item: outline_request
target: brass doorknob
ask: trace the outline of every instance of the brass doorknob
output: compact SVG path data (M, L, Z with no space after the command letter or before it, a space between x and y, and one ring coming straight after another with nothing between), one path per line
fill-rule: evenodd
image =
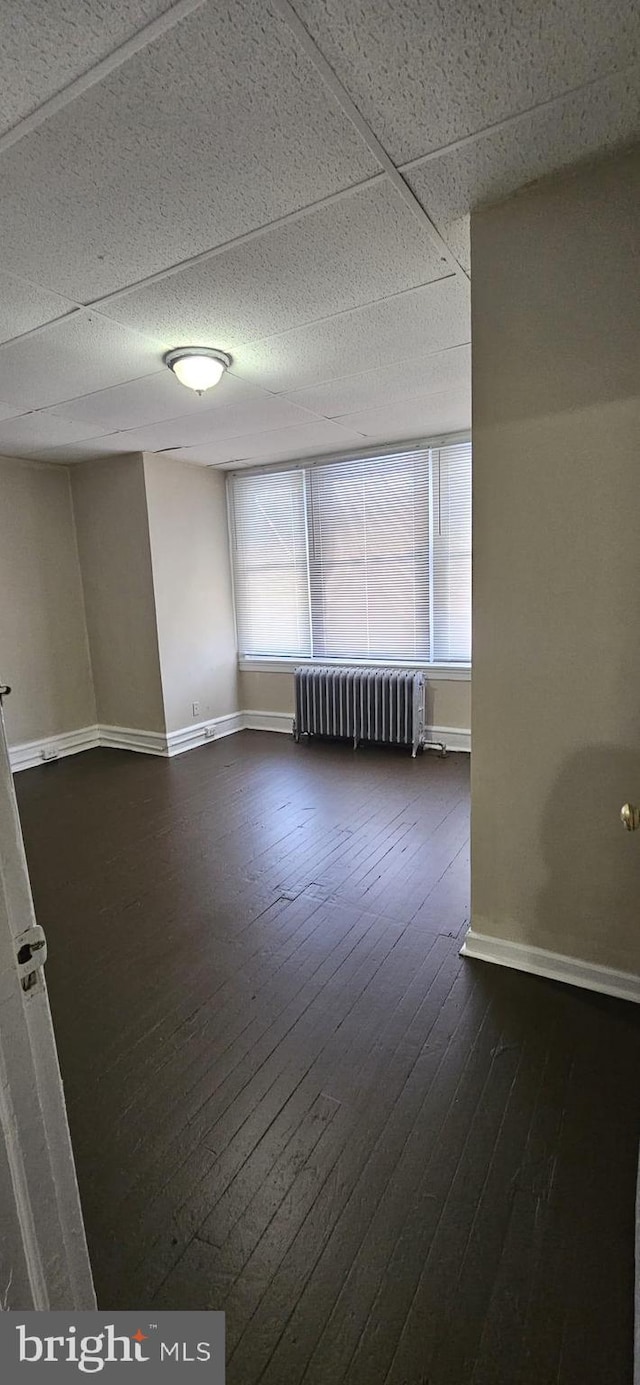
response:
M620 814L621 821L624 827L629 831L634 831L640 828L640 808L636 807L629 803L625 803L621 809Z

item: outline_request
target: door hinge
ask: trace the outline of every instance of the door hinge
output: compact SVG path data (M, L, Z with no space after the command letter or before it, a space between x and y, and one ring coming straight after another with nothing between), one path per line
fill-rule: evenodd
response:
M38 978L38 973L45 964L47 956L47 947L46 938L42 927L37 924L15 937L17 965L22 987L25 992L29 992L35 988Z

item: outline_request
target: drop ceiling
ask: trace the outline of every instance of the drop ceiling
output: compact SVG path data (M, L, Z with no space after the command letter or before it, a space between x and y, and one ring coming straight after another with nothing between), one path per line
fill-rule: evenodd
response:
M140 450L158 451L202 465L226 466L310 456L465 429L470 425L469 212L478 203L507 195L530 180L639 138L640 10L631 1L563 0L535 5L526 0L450 0L224 0L0 0L0 454L65 464ZM166 349L190 343L220 347L233 355L232 371L202 400L188 393L161 364Z

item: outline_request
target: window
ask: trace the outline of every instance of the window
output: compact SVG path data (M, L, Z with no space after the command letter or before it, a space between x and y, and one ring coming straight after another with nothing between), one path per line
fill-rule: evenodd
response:
M305 473L293 471L233 478L233 515L235 535L235 598L241 653L275 655L311 655L305 495Z
M361 458L270 472L235 474L229 477L237 622L241 655L404 662L469 663L471 647L471 444L464 442L371 458Z

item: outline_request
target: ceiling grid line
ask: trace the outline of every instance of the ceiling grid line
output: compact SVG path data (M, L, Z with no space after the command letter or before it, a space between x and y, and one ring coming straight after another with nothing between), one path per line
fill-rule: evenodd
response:
M444 282L455 277L453 273L447 273L390 293L378 293L373 299L365 299L354 306L350 306L316 317L305 318L304 327L311 327L334 321L380 303L387 303L414 293L419 289ZM278 340L299 329L300 324L295 324L275 332L247 338L240 344L244 347L250 347ZM91 309L99 316L103 317L110 322L114 320L98 309ZM154 340L153 336L138 329L129 327L129 330L139 331L140 335L147 336L149 340ZM268 391L275 395L284 391Z
M134 333L161 346L159 339L150 332L113 318L107 313L102 311L103 306L107 306L113 300L110 296L108 300L98 300L40 324L12 338L8 338L0 344L2 348L33 338L72 320L83 317L90 321L93 316L99 317L110 323L115 323L125 331ZM440 283L455 277L452 273L441 275L387 294L377 294L375 298L361 301L355 306L351 306L314 318L305 319L304 326L313 326L347 316L364 308L396 299L433 284ZM241 345L250 346L279 339L298 329L298 324L277 332L245 339ZM118 291L118 298L136 290L132 289ZM265 391L275 396L283 391ZM143 281L142 287L149 287L148 281ZM60 407L58 403L44 407ZM208 253L204 259L211 258Z
M70 397L38 408L24 410L8 421L14 422L18 419L34 415L46 415L51 412L63 411L65 406L76 402L77 396ZM438 348L431 352L424 352L424 362L432 358L445 357L449 354L470 346L470 342L466 341L452 346ZM291 391L271 391L264 385L258 385L254 383L252 389L272 399L278 399L283 393L288 395ZM136 384L162 375L164 370L160 367L127 383ZM138 432L141 425L132 425L131 427L113 430L113 434L99 433L95 437L103 437L130 432ZM347 414L329 415L308 409L303 405L298 405L317 419L338 418ZM167 424L191 416L182 412L161 421ZM371 374L371 366L351 374L352 380ZM329 377L316 380L316 385L319 389L334 382ZM86 399L103 394L105 390L95 390L81 397ZM409 363L412 358L398 354L397 364ZM232 366L227 375L241 382L241 377L235 375ZM418 391L412 391L408 397L412 397Z
M288 0L272 0L273 7L284 19L346 115L380 163L396 190L425 227L433 245L460 280L468 281L469 276L444 239L424 207L408 184L382 144L360 112L347 90Z
M398 165L398 171L403 174L411 173L444 156L466 149L483 140L489 135L498 134L510 129L535 114L561 106L572 97L600 87L603 82L640 73L640 64L634 61L625 68L607 73L602 73L588 82L581 83L545 100L523 108L495 122L490 123L458 139L437 147L429 152Z
M0 155L36 130L49 119L104 79L133 56L170 31L177 24L196 10L209 2L209 0L177 0L170 8L150 22L94 65L0 135Z
M364 190L382 183L387 178L383 171L346 187L336 192L227 240L103 296L89 301L83 306L99 310L133 293L161 283L182 272L199 266L231 250L253 242L273 232L298 223L315 212L340 203Z

